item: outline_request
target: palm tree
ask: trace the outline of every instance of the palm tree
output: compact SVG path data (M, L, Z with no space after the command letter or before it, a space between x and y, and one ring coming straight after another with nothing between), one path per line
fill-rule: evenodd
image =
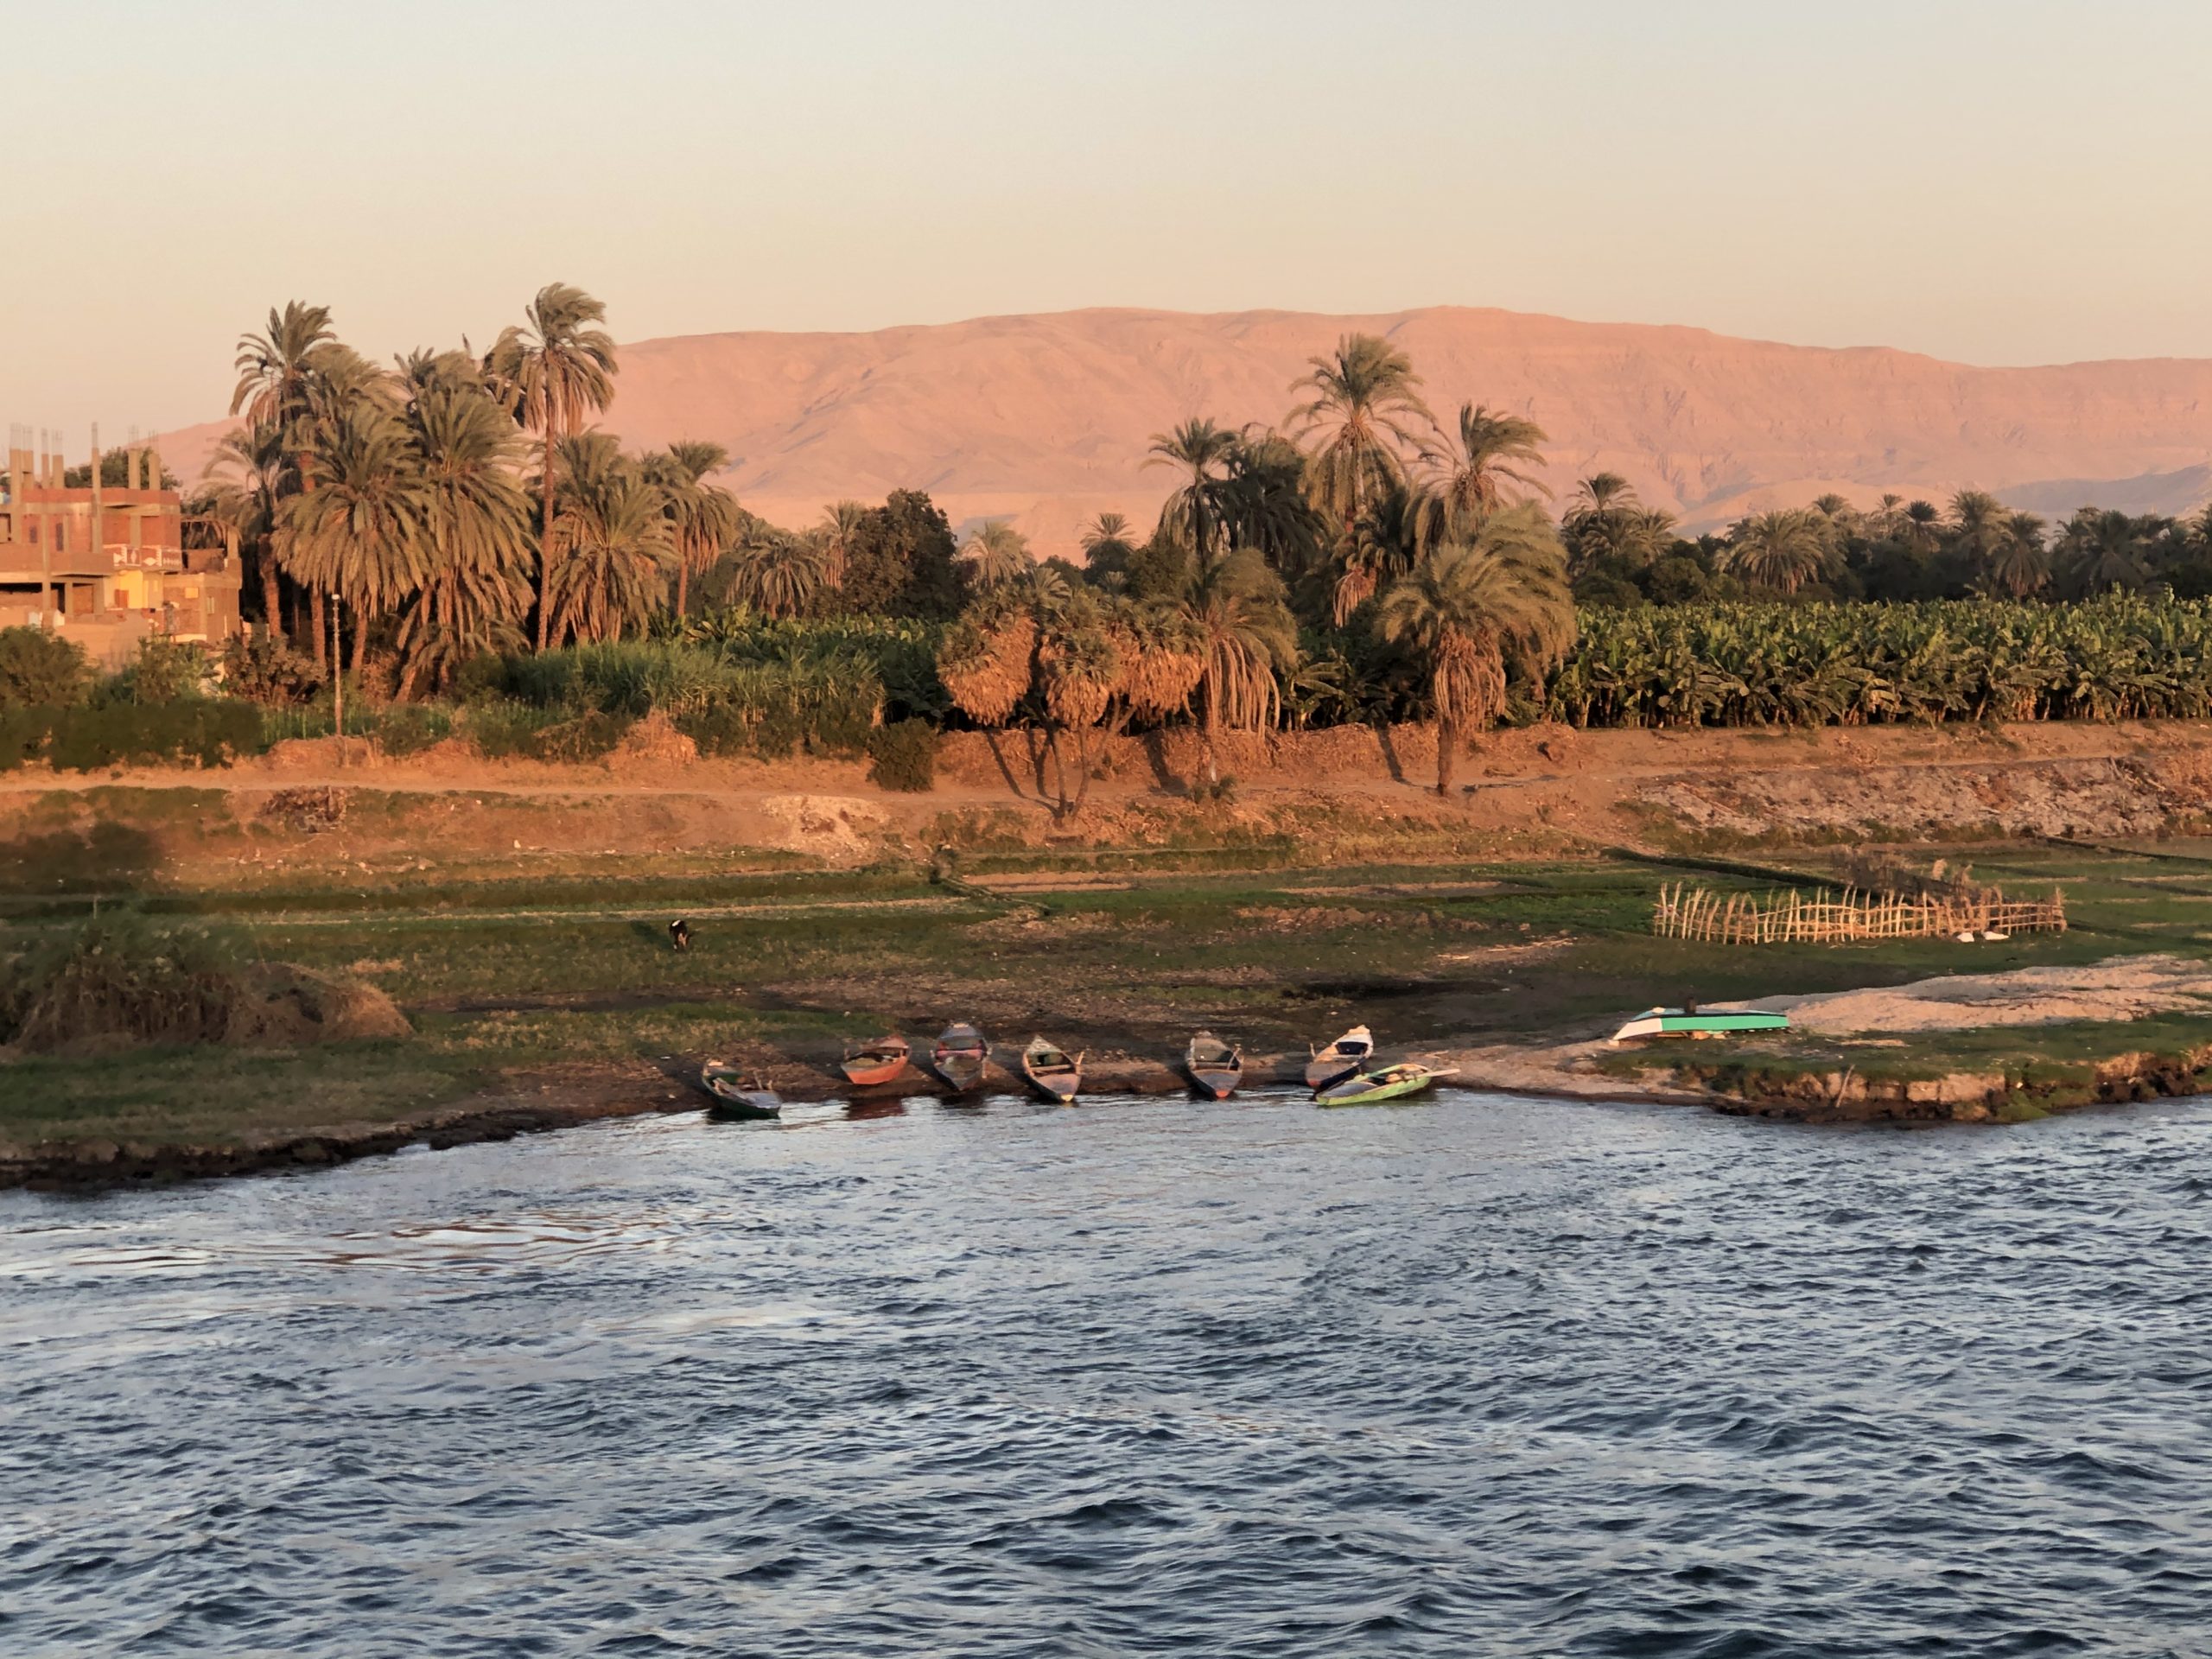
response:
M1949 505L1949 534L1954 548L1964 556L1978 574L1986 574L2011 538L2010 511L1996 498L1986 492L1969 489L1955 493Z
M270 434L291 462L289 473L280 469L270 477L272 510L314 485L308 454L315 416L329 414L332 404L327 374L334 361L357 359L337 341L328 308L292 301L281 312L272 307L264 333L241 335L233 364L238 376L229 410L233 416L242 416L250 432ZM321 591L310 595L314 656L319 664L326 656ZM271 609L266 622L277 638L283 638L281 607ZM273 569L264 565L264 601L274 592ZM258 436L250 441L257 451L262 445Z
M232 429L219 442L208 470L214 484L208 502L208 512L236 535L240 548L252 555L263 589L265 626L272 639L283 641L278 543L283 503L293 492L290 485L296 477L282 429L272 423L251 423Z
M1033 564L1027 539L1014 529L1010 520L988 519L972 533L962 550L971 587L985 591L1013 582L1028 575Z
M416 590L428 573L424 484L407 429L392 414L368 399L358 398L336 410L327 427L318 428L310 456L318 480L317 488L291 499L285 508L286 560L291 573L315 594L327 591L353 605L356 613L353 668L357 673L363 664L370 625Z
M1336 627L1346 626L1353 613L1377 591L1410 569L1421 556L1416 529L1417 497L1403 485L1393 485L1371 501L1338 545L1329 596L1331 618Z
M842 499L826 509L818 529L825 559L824 581L830 588L841 588L852 558L859 548L872 510L861 501Z
M617 372L616 347L610 335L594 325L605 321L605 305L578 287L556 282L542 289L526 310L526 326L504 328L491 351L486 366L513 388L520 423L542 437L542 534L537 646L543 651L549 640L555 544L556 459L563 440L580 431L587 414L603 411L613 399L613 376Z
M674 528L668 516L665 492L608 436L586 432L563 440L556 454L562 474L549 550L555 573L548 594L553 613L549 639L584 642L618 640L632 627L642 632L662 601L669 568L676 559Z
M1376 629L1384 639L1412 651L1428 673L1438 729L1437 794L1448 796L1457 753L1467 727L1492 724L1506 706L1506 665L1511 660L1537 680L1564 658L1576 635L1575 615L1559 537L1539 508L1525 504L1491 514L1471 541L1446 543L1387 590L1376 615Z
M2044 536L2046 524L2041 517L2028 512L2014 512L2008 515L2006 534L1992 557L1986 576L1986 587L1993 592L2018 600L2044 586L2050 574Z
M987 732L1007 722L1032 689L1039 631L1035 619L1020 595L1002 588L972 602L943 634L934 659L938 673L955 707Z
M704 482L707 475L727 466L729 455L721 445L702 441L679 441L646 460L647 471L664 493L671 524L676 567L675 614L680 621L688 613L688 582L692 572L707 570L735 538L741 527L741 511L734 498L721 487Z
M1624 476L1609 471L1603 471L1578 480L1569 499L1568 517L1582 512L1599 514L1638 507L1640 504L1635 488Z
M401 628L398 643L406 663L397 693L404 701L425 671L442 688L463 664L481 654L519 648L524 639L518 625L531 605L530 502L517 472L518 444L512 420L484 388L469 359L454 353L448 372L412 375L403 366L403 380L416 389L404 415L413 441L422 492L420 518L427 555L423 584Z
M1228 458L1228 478L1221 497L1225 519L1225 543L1256 550L1269 566L1289 581L1309 575L1320 565L1323 548L1333 533L1306 495L1306 458L1295 443L1275 430L1254 424L1239 434Z
M1905 522L1904 499L1895 493L1883 493L1869 520L1878 536L1888 539L1896 539L1901 535Z
M1418 544L1431 548L1445 540L1471 538L1484 518L1523 491L1550 497L1550 488L1523 468L1541 467L1545 458L1538 447L1548 440L1546 432L1533 420L1469 404L1459 412L1457 449L1447 448L1442 459L1442 474L1421 493L1415 502L1414 529Z
M758 522L732 552L728 561L728 593L739 603L772 617L787 618L804 615L814 608L829 582L829 553L825 543L817 537L799 537Z
M1236 435L1207 418L1192 416L1166 433L1153 434L1145 467L1172 466L1184 469L1186 480L1162 503L1158 530L1197 560L1211 559L1221 550L1228 513L1227 470L1236 447Z
M327 307L289 302L281 313L272 308L264 334L243 335L238 341L234 365L238 376L228 412L234 417L242 415L250 427L270 427L287 431L307 410L307 385L315 372L318 352L336 340Z
M1160 607L1167 648L1198 657L1202 666L1194 688L1202 697L1202 727L1209 784L1218 785L1218 739L1223 729L1259 729L1279 719L1281 702L1275 670L1296 659L1295 626L1285 603L1281 582L1252 550L1237 550L1194 568L1180 594Z
M1939 543L1941 513L1932 503L1916 498L1905 506L1899 534L1903 543L1911 551L1923 556L1936 550Z
M2137 521L2123 512L2114 510L2097 511L2084 507L2069 521L2060 540L2059 550L2075 588L2091 597L2115 587L2133 589L2148 580L2144 545Z
M1601 472L1578 480L1560 527L1573 570L1579 575L1607 560L1637 567L1649 566L1667 551L1675 539L1675 520L1662 510L1643 508L1632 485L1618 474Z
M1749 582L1790 594L1819 575L1832 551L1825 518L1810 509L1775 510L1744 518L1732 529L1720 562L1724 569L1742 574Z
M1309 359L1310 372L1291 388L1312 394L1288 416L1295 436L1317 441L1308 461L1309 493L1318 508L1347 534L1361 512L1387 487L1404 482L1407 458L1427 453L1426 435L1434 429L1434 417L1416 391L1421 382L1406 353L1377 336L1354 334L1340 339L1333 353Z
M1095 584L1117 591L1125 581L1129 562L1136 550L1127 518L1117 512L1103 512L1081 532L1080 545L1085 558L1085 577Z

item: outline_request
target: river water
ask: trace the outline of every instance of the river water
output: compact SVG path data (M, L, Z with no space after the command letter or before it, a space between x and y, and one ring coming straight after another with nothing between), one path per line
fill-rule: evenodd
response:
M1406 1109L1319 1112L1300 1100L939 1107L861 1121L810 1107L780 1127L659 1117L305 1173L83 1198L0 1192L0 1650L10 1655L1600 1655L2202 1654L2212 1649L2212 1104L2141 1106L1998 1131L1819 1132L1670 1109L1449 1095Z

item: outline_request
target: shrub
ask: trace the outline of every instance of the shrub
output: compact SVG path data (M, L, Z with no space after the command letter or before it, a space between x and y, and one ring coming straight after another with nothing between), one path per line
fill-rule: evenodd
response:
M602 757L614 750L634 721L631 717L594 709L575 717L545 727L537 733L530 751L536 759L555 762L578 762Z
M744 753L753 747L753 722L735 708L721 702L699 711L677 716L676 722L678 729L692 740L701 755L724 755Z
M193 1043L222 1039L238 998L238 956L228 943L200 927L159 927L142 918L127 914L94 919L73 934L30 952L0 978L0 1036L30 1050L51 1050L88 1042Z
M327 671L308 657L290 650L264 632L250 641L234 637L226 647L220 665L223 687L231 695L269 707L296 706L310 700L327 680Z
M933 789L938 732L927 720L911 719L888 723L871 734L867 745L871 762L868 776L871 781L886 789L911 792L926 792Z
M473 703L504 699L512 695L506 658L495 652L484 652L466 661L455 673L452 695L461 702Z
M42 757L60 770L92 770L124 765L193 762L204 766L223 766L241 754L257 753L265 747L261 712L251 705L232 700L195 699L150 706L114 702L90 708L15 710L0 714L0 770L11 769Z
M16 770L41 754L52 730L53 711L31 709L0 708L0 771Z
M482 703L468 710L464 719L463 734L480 754L488 759L523 758L559 762L574 762L599 758L613 751L632 722L629 717L590 709L580 714L572 709L537 708L525 702Z
M92 681L92 668L82 650L72 640L31 626L0 629L0 708L60 708L79 702Z
M446 710L423 705L404 705L387 711L378 723L375 738L379 747L388 757L399 758L424 751L447 738L452 731L452 717Z
M489 760L534 756L539 734L563 719L563 710L538 709L525 703L503 701L479 703L467 709L463 719L463 735L479 754Z
M143 704L172 702L204 694L212 671L204 645L193 642L181 642L159 635L141 639L135 660L121 671L105 690L114 699Z

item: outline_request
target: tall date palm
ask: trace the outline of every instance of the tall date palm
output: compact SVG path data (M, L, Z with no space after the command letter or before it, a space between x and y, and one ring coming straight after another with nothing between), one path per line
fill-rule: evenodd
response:
M1291 389L1310 394L1288 416L1294 435L1314 441L1308 460L1309 492L1317 507L1346 534L1360 515L1383 491L1405 481L1407 458L1427 453L1427 435L1434 429L1434 417L1418 392L1421 381L1407 353L1378 336L1357 334L1341 337L1333 353L1309 359L1309 371Z
M1448 795L1457 753L1468 727L1492 724L1505 708L1507 665L1516 661L1537 681L1563 658L1575 639L1575 617L1560 542L1541 511L1525 504L1490 515L1472 538L1439 549L1386 591L1376 613L1376 628L1383 639L1410 651L1427 671L1438 728L1436 793Z
M518 416L524 426L540 434L542 447L542 505L537 646L545 650L551 631L553 574L558 538L555 534L556 462L563 441L579 433L588 415L604 410L612 401L617 364L614 341L598 324L605 321L605 305L574 284L556 283L543 287L525 311L525 325L503 329L489 353L487 366L512 389Z

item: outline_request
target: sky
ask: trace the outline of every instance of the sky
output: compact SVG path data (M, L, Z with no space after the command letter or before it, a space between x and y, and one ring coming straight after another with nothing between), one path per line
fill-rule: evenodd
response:
M1676 322L1812 346L1889 345L1984 365L2212 353L2212 102L2201 92L2212 18L2203 1L1580 0L995 3L981 0L0 0L8 212L0 230L0 420L63 430L68 448L221 415L236 338L291 297L330 304L344 337L373 355L491 338L545 282L577 282L604 300L618 340L754 328L845 330L1097 305L1372 312L1458 302L1612 321Z

